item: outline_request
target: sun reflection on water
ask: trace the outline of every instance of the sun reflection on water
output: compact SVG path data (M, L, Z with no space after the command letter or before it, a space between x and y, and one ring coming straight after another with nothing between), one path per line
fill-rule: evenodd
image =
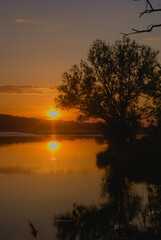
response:
M56 142L48 142L47 145L47 149L51 152L55 152L59 150L60 148L60 143Z

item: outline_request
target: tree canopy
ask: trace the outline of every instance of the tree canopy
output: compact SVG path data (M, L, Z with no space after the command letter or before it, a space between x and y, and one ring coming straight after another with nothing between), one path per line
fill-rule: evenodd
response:
M126 37L124 37L121 41L117 41L112 45L107 44L101 40L95 40L89 50L87 61L81 60L80 65L73 65L70 70L64 73L62 83L58 88L59 94L56 100L58 106L67 109L77 109L79 113L79 119L84 120L92 118L97 118L105 120L110 126L112 128L118 127L120 129L124 129L133 126L138 123L141 116L141 107L138 103L141 96L148 96L152 87L154 92L160 77L160 65L157 58L158 52L151 49L149 46L141 45L133 41Z

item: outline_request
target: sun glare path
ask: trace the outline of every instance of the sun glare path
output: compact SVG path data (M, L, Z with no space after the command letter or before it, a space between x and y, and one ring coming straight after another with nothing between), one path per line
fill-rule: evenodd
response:
M48 116L50 120L55 119L61 116L61 114L59 110L51 109L50 109L46 111L46 116Z
M59 150L60 148L60 143L56 142L48 142L47 145L47 149L51 152L55 152Z

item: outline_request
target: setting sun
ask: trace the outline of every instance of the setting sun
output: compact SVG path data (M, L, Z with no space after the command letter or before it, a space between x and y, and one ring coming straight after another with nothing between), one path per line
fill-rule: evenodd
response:
M48 116L50 120L56 119L57 118L61 116L61 114L59 110L51 109L50 109L46 111L46 116Z

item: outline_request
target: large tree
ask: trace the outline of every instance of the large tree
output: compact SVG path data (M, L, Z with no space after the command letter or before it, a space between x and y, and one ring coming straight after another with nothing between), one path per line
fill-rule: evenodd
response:
M160 74L159 72L160 66L157 59L158 52L151 49L149 46L141 45L125 37L121 41L117 41L111 46L103 41L99 40L94 41L89 50L87 62L81 61L79 65L73 65L69 71L64 73L62 85L58 87L59 94L56 100L58 106L68 109L77 109L79 113L79 119L84 120L92 118L96 118L105 120L112 131L113 135L114 130L118 131L122 134L125 133L125 129L133 126L139 121L141 108L138 103L139 97L148 95L151 85L154 89L157 84Z

